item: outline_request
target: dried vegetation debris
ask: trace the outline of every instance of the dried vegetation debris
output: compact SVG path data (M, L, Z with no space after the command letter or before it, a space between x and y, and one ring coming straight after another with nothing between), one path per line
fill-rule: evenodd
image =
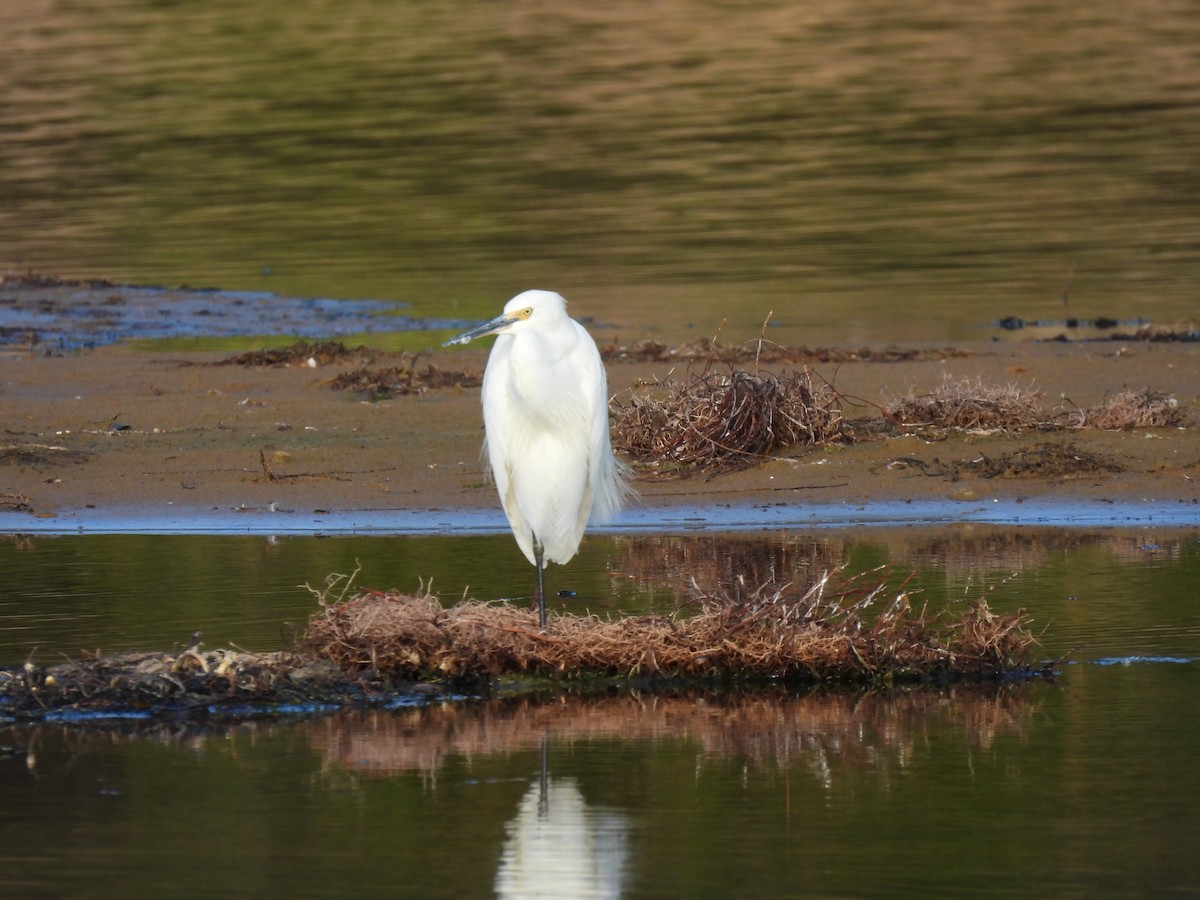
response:
M348 348L341 342L328 341L318 342L299 341L289 346L249 351L218 361L213 365L238 365L250 367L283 367L316 368L339 364L358 364L358 368L341 373L328 382L332 389L350 391L377 400L446 388L473 388L482 385L482 373L440 369L427 359L422 366L420 354L371 350L364 346ZM372 367L381 357L399 360L392 365Z
M1120 473L1126 470L1120 463L1105 456L1081 449L1072 443L1043 442L1035 446L1019 448L994 455L980 454L972 458L945 462L936 457L929 462L913 457L902 457L888 461L887 468L893 471L910 470L929 477L944 477L956 483L964 474L982 478L1022 478L1029 477L1060 480L1104 474Z
M1124 430L1141 427L1178 427L1184 423L1184 409L1173 396L1144 389L1139 391L1127 390L1109 396L1094 407L1051 406L1039 390L1014 383L999 385L986 383L980 378L956 379L945 373L942 383L931 391L920 393L912 390L887 404L886 412L904 427L929 427L981 431L1054 430L1064 428L1098 428L1108 430Z
M1127 390L1110 395L1101 403L1093 407L1075 409L1068 418L1068 426L1073 427L1090 427L1108 430L1128 430L1134 428L1180 427L1184 420L1184 410L1174 396L1144 389L1139 391Z
M289 651L259 653L230 649L203 650L197 646L175 653L157 652L108 655L94 654L44 667L29 661L22 666L0 670L0 714L31 716L51 711L74 710L91 713L184 712L191 710L209 710L234 704L277 704L327 701L363 687L361 672L352 676L342 673L327 661Z
M1138 326L1133 333L1117 333L1109 336L1108 340L1135 340L1153 342L1191 342L1200 341L1200 322L1195 319L1182 319L1172 323L1157 324L1153 323L1144 323Z
M879 416L849 421L843 417L843 395L807 365L769 373L758 366L811 360L838 363L845 361L943 359L970 355L954 348L839 351L786 346L762 339L729 346L711 338L672 348L650 339L629 345L610 345L601 351L607 360L688 362L684 376L641 384L614 397L610 405L610 429L615 450L631 459L642 478L683 478L743 469L796 447L876 439L900 432L923 433L939 430L991 432L1051 431L1082 428L1121 429L1183 426L1186 409L1172 396L1147 390L1117 392L1094 407L1075 407L1065 400L1051 405L1039 390L1015 383L989 384L979 377L957 379L946 373L941 384L926 392L912 390L879 406ZM472 389L482 385L482 373L441 369L418 354L378 354L363 347L350 350L339 343L298 342L290 347L242 354L224 362L244 365L311 366L358 361L375 362L378 355L399 356L398 364L381 367L361 366L329 380L330 387L376 400L442 389ZM1015 466L1028 473L1038 468L1016 461ZM972 466L955 464L957 471L972 471ZM738 367L753 362L754 372Z
M17 512L33 512L32 500L27 495L11 491L0 492L0 511Z
M859 579L837 581L840 570L827 571L800 590L770 582L738 597L693 585L693 599L676 614L602 618L592 615L555 615L541 631L535 612L501 602L487 603L466 599L447 607L425 587L417 594L350 590L354 576L331 576L317 595L320 607L290 650L258 654L240 649L203 649L197 634L188 648L173 652L92 654L46 666L28 660L23 666L0 668L0 716L31 720L51 714L109 715L210 714L250 707L268 712L282 704L368 705L466 683L483 683L509 676L567 679L643 677L872 685L912 682L978 680L1051 674L1055 665L1030 662L1036 643L1025 612L993 614L984 597L937 614L913 604L910 592Z
M441 369L429 362L419 366L420 355L402 354L401 362L397 365L374 369L362 368L341 374L332 380L330 384L336 390L347 390L377 400L396 396L425 393L426 391L447 388L456 389L481 387L482 373Z
M626 401L616 400L612 433L614 449L628 456L645 471L664 477L679 477L698 472L706 474L747 466L788 446L814 444L840 439L843 421L840 395L806 368L780 374L752 373L731 367L727 372L689 372L682 381L673 380L633 390Z
M745 678L878 683L909 679L985 678L1030 671L1029 655L1036 642L1028 630L1024 611L1006 615L993 614L981 598L956 614L934 614L912 605L907 591L887 598L885 587L834 586L828 574L799 593L786 586L765 586L747 601L698 590L690 614L606 618L562 614L551 617L545 631L538 630L536 613L507 604L464 600L446 609L434 595L368 592L325 606L310 622L302 646L345 671L369 671L410 678L484 679L516 674L556 677L585 675Z
M981 378L957 380L944 374L942 383L931 391L920 393L913 391L887 404L887 412L904 426L931 426L975 430L1016 430L1049 426L1053 424L1053 414L1038 391L1015 384L995 385L985 383Z
M342 342L330 341L313 342L307 341L298 341L290 346L247 351L217 362L215 365L239 365L249 367L312 367L357 360L367 362L373 361L377 353L363 346L348 349Z
M704 339L673 347L649 338L628 344L611 343L600 348L602 358L607 361L724 363L730 365L751 363L756 364L799 363L894 362L969 357L971 352L957 348L902 348L891 346L878 350L864 347L858 349L793 347L762 339L727 345L714 339Z
M60 445L28 442L8 442L0 445L0 464L36 467L82 463L90 458L91 454Z

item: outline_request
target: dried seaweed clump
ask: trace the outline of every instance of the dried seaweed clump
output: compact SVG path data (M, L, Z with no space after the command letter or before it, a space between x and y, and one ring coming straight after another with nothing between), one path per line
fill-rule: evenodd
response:
M312 367L344 361L355 358L369 359L373 354L363 346L352 349L346 347L342 342L326 341L319 342L299 341L289 346L244 352L220 361L215 364L267 367Z
M751 363L755 364L800 363L891 362L968 357L971 352L951 347L941 348L902 348L891 346L878 350L866 347L855 349L824 347L789 346L761 339L726 345L713 339L704 339L676 346L668 346L650 337L627 344L610 343L600 349L603 360L631 360L641 362L719 362L731 365Z
M399 365L376 369L363 368L341 374L330 383L334 390L350 390L377 400L403 395L420 394L432 389L453 388L473 388L482 385L482 377L478 372L472 373L453 370L443 370L427 362L422 368L418 363L419 355L402 354L402 360Z
M866 591L833 590L828 574L797 595L787 587L765 587L747 601L699 592L695 615L641 616L612 619L564 614L551 616L546 631L538 630L536 613L506 604L465 600L445 609L432 594L361 593L344 602L326 606L310 620L303 647L346 671L367 670L398 677L479 679L519 673L554 677L588 675L654 675L880 683L908 679L987 678L1028 669L1027 656L1035 641L1025 626L1025 612L997 616L981 598L956 615L932 615L912 607L908 593L898 593L876 614L873 609L885 601L883 586Z
M1174 323L1157 325L1153 323L1146 323L1139 326L1132 338L1142 340L1163 342L1172 341L1200 341L1200 321L1193 319L1184 319ZM1129 335L1120 334L1111 336L1113 340L1129 339Z
M612 430L614 447L642 466L664 477L681 477L695 473L711 473L743 467L785 447L829 441L840 437L843 421L840 397L825 381L815 381L810 370L797 370L777 376L733 369L726 373L690 373L684 382L669 382L635 392L626 404L618 404Z
M973 430L1016 430L1053 425L1054 415L1042 398L1040 392L1011 383L1004 385L987 385L980 378L957 380L944 374L942 384L928 393L918 394L913 392L888 404L888 413L903 425L922 425Z
M179 652L155 652L88 656L43 667L27 662L23 667L0 670L0 713L29 716L62 709L86 710L91 713L116 712L126 714L213 709L234 704L300 702L330 699L348 679L328 662L286 651L262 654L230 649L203 650L197 645Z
M1174 396L1158 393L1144 389L1140 391L1125 390L1109 396L1099 405L1076 411L1070 418L1071 427L1091 427L1109 430L1126 430L1136 428L1163 427L1178 427L1183 423L1184 411Z

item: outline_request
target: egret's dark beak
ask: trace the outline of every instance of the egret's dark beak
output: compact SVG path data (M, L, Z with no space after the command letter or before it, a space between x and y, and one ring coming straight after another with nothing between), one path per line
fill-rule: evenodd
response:
M443 347L465 344L476 338L492 333L511 323L512 319L503 314L493 319L444 342Z

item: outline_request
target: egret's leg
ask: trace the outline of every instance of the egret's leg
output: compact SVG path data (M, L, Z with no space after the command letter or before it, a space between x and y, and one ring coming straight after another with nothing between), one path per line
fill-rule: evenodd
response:
M542 544L535 536L533 546L536 564L537 574L536 600L539 613L539 628L545 629L547 618L544 588L544 549Z

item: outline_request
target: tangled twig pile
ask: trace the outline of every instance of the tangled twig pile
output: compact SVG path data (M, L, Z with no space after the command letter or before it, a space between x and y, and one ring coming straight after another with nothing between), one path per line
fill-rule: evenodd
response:
M1183 423L1184 411L1175 397L1144 389L1140 391L1125 390L1110 395L1099 405L1078 410L1068 419L1071 427L1090 427L1108 430L1126 430L1134 428L1177 427Z
M304 647L345 671L368 670L401 677L478 679L518 673L558 677L566 675L666 675L704 677L873 682L931 678L985 678L1028 669L1028 653L1035 644L1022 611L1009 615L993 614L981 598L954 616L914 608L906 591L884 601L885 588L832 587L828 573L803 592L795 593L788 587L764 586L749 600L733 601L726 595L697 592L695 615L663 615L602 619L595 616L553 615L545 631L539 630L535 613L506 604L465 600L445 609L433 594L362 593L343 602L327 605L309 622Z
M931 425L939 427L978 430L1004 429L1015 430L1053 425L1054 414L1044 400L1040 392L1014 384L998 385L985 384L981 379L956 380L945 375L940 386L924 394L911 393L888 404L888 412L900 423L906 425Z
M626 404L617 404L612 431L614 447L651 472L668 478L699 472L710 473L737 468L760 461L761 457L792 445L820 443L840 438L843 421L840 398L829 384L815 379L809 370L796 370L776 376L732 369L727 373L690 373L684 382L670 382L634 393Z

